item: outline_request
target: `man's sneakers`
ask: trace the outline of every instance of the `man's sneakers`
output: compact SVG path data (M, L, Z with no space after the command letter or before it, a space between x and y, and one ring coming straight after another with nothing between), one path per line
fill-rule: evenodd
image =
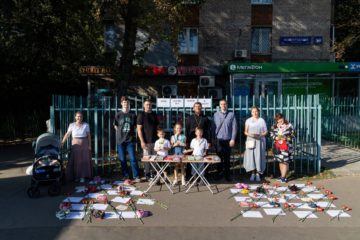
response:
M260 175L258 174L256 174L255 179L258 183L259 182L261 181Z
M137 177L132 181L135 183L140 183L141 181L142 180L138 177Z
M289 180L285 177L281 177L276 180L282 183L287 183L288 181Z

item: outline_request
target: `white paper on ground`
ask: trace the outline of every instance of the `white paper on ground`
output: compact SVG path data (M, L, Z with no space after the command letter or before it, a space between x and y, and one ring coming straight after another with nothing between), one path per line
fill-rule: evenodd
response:
M136 188L132 186L124 186L124 190L127 191L131 191L129 192L136 190Z
M79 192L77 193L81 192L85 192L86 190L85 186L78 186L76 187L75 188L76 192Z
M100 188L104 190L108 190L112 189L112 185L108 184L104 184L99 187L102 187Z
M65 202L69 202L76 203L80 202L83 198L84 197L68 197L62 201Z
M317 191L315 186L307 186L301 189L301 190L306 193L311 192L319 192L318 189Z
M128 202L131 198L129 197L124 197L126 198L122 197L116 197L111 200L112 202L123 203L124 204Z
M246 197L236 196L234 197L236 202L248 202L252 199L250 197Z
M278 193L276 192L278 191L274 190L269 189L268 191L267 189L268 193L266 194L271 195L275 195Z
M258 199L260 198L264 198L267 196L264 194L260 193L256 193L256 195L255 197L255 193L249 193L249 196L252 198Z
M92 205L93 209L105 211L108 205L106 204L94 204Z
M303 218L307 216L307 219L308 218L319 218L313 213L311 212L313 211L293 211L294 214L299 218ZM308 216L306 215L310 215Z
M116 185L121 185L125 182L124 181L116 180L118 181L114 181L113 184Z
M64 218L67 219L82 219L85 215L85 213L83 212L71 212Z
M305 184L294 184L299 188L304 188L305 186Z
M136 203L138 204L149 205L154 205L155 203L155 201L151 199L149 199L139 198Z
M288 188L286 187L279 187L275 189L277 190L276 191L280 193L280 192L284 192L288 190Z
M242 216L246 218L263 218L262 214L260 213L262 212L256 211L246 211Z
M332 217L338 216L339 213L342 212L340 215L340 217L351 217L351 215L347 214L349 213L344 212L341 210L329 210L325 212L327 213L327 214Z
M314 199L321 199L325 197L325 195L323 194L307 194L308 197Z
M313 208L312 208L306 203L301 205L297 208L300 209L315 209Z
M256 202L257 206L264 208L273 208L276 207L272 205L268 202Z
M238 193L243 189L236 189L232 188L231 190L230 188L230 192L233 194Z
M274 208L272 209L264 209L264 212L268 215L286 215L286 213L280 208Z
M286 199L281 198L277 198L277 202L280 203L286 203L287 202ZM268 200L271 202L276 200L273 198L268 198Z
M287 199L287 200L298 199L300 198L295 194L285 194L285 195Z
M107 190L107 194L110 195L118 195L118 192L115 190Z
M86 198L92 198L96 199L98 196L103 195L105 194L102 193L88 193L86 196Z
M329 206L329 202L316 202L317 206L325 208L329 207L334 208L337 207L333 204L332 204Z
M140 196L144 194L144 192L137 190L133 190L135 191L131 191L130 194L131 195L136 196Z
M250 184L249 186L249 190L257 190L255 189L261 185L255 184Z
M79 211L84 210L85 204L71 204L71 210Z

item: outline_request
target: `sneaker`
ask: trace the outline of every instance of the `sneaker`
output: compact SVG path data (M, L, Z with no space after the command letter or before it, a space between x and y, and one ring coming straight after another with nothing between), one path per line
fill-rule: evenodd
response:
M284 178L281 179L282 184L283 183L287 183L288 181L288 179L284 177Z
M173 185L174 186L178 184L178 179L174 179L172 186Z
M258 182L262 181L261 180L260 175L258 174L256 174L256 179L254 179Z
M141 181L142 180L138 177L137 177L132 181L135 183L140 183Z
M282 177L280 177L276 179L276 181L281 182L282 182Z
M85 179L84 178L80 178L79 182L82 183L86 182L85 181Z
M185 178L182 178L181 182L182 184L182 186L186 186L186 183Z
M250 181L254 181L255 179L255 174L251 174Z

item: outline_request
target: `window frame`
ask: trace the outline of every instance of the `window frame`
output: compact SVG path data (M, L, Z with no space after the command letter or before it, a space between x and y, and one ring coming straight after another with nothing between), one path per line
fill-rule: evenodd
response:
M271 1L269 2L263 2L261 1L265 1L263 0L251 0L251 5L272 5L273 3L273 1L271 0L265 0L266 1Z
M182 55L198 55L199 53L199 31L198 27L184 27L180 33L179 32L178 43L179 47L178 48L178 53ZM196 44L196 51L191 51L191 45L190 36L191 30L196 30L197 43ZM182 51L180 47L180 34L181 32L185 32L186 33L185 40L187 46L185 51Z
M272 27L266 26L256 26L251 28L251 54L254 55L271 55L272 53ZM269 47L267 52L261 52L261 49L259 45L259 51L254 51L253 46L253 38L254 34L253 33L256 29L260 29L258 30L265 29L269 29ZM264 35L260 34L259 34L259 41L260 43L260 38Z

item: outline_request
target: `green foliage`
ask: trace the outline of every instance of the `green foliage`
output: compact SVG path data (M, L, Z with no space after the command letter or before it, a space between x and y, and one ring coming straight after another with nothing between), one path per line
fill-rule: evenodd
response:
M336 55L337 59L341 60L352 61L360 61L360 0L336 0L335 5L335 18L336 38L336 42L334 48Z

